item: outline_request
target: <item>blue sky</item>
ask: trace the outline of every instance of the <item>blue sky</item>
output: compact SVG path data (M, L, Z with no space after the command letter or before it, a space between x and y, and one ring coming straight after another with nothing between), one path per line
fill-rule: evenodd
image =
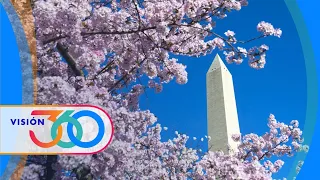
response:
M267 44L271 48L267 54L267 63L264 69L260 70L256 70L249 67L245 60L242 65L226 64L233 76L234 85L237 104L240 127L243 134L254 132L261 135L268 130L267 125L267 119L270 113L274 114L278 120L288 123L294 119L300 120L302 130L305 119L306 109L306 77L305 66L299 38L293 21L284 1L274 0L249 1L249 6L245 7L240 11L229 14L227 19L218 21L216 32L222 34L227 30L231 30L235 31L237 39L245 40L260 34L256 31L256 25L261 21L271 22L274 26L282 29L283 33L282 38L272 37L261 40L252 42L244 47L250 47L256 45ZM163 133L163 140L174 137L174 131L185 133L191 137L194 136L200 138L207 134L206 118L207 120L206 103L206 73L217 52L224 59L222 52L215 51L213 54L198 58L179 57L179 61L186 65L189 78L187 85L179 85L175 83L166 84L162 93L156 94L149 90L147 93L148 99L145 95L141 99L141 109L150 109L158 118L158 122L170 129ZM286 164L276 177L282 177L287 175L291 169L291 160L286 158ZM207 146L204 142L202 147L207 148ZM191 145L195 145L198 143L192 143Z

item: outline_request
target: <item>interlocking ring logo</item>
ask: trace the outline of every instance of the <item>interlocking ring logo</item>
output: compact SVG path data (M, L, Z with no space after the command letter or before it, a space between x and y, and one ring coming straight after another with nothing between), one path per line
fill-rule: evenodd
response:
M67 110L62 114L63 110L34 110L30 115L50 115L48 119L53 122L51 129L51 136L53 140L50 142L42 142L37 139L34 132L32 130L28 131L32 141L38 146L44 148L48 148L52 147L56 145L63 148L71 148L75 146L84 148L88 148L92 147L96 145L101 141L103 137L105 132L105 128L104 123L100 116L93 111L85 110L79 111L71 116L74 110ZM82 126L79 122L78 119L85 116L94 119L97 123L99 128L97 136L92 140L88 142L82 142L81 139L83 135L83 131ZM70 142L65 142L61 140L62 136L62 132L63 132L61 124L67 122L67 132ZM76 135L74 135L73 130L74 125L76 129ZM61 115L57 120L57 118L61 113Z

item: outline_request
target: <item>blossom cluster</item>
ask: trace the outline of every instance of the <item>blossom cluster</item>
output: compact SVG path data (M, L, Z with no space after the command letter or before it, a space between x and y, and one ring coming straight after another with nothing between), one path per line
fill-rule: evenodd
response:
M37 0L34 3L33 13L35 20L39 65L41 69L41 75L56 75L68 77L64 72L68 72L68 66L60 61L65 55L57 52L56 48L57 44L65 46L66 51L73 57L72 62L80 71L85 70L89 79L104 86L108 86L113 89L122 88L137 80L144 75L160 84L169 82L174 79L180 84L184 84L188 82L186 67L176 59L170 58L169 54L192 56L207 55L217 48L225 53L227 62L239 64L247 57L250 66L257 69L264 68L266 61L266 52L268 48L264 45L247 49L237 44L245 44L254 40L268 36L281 36L281 30L274 27L269 23L263 21L258 24L257 29L262 35L246 41L237 40L233 31L228 30L223 36L214 32L217 21L226 18L229 11L239 11L244 6L248 5L247 0L204 0L198 1L188 0L142 1L138 0L130 1L120 1L112 0L104 1L86 0L82 1L76 0L55 0L51 1ZM104 68L100 66L103 61L107 62ZM110 55L106 60L105 55Z
M100 153L90 156L70 156L60 155L56 166L60 169L71 171L82 168L86 168L90 175L96 179L116 179L120 177L136 179L169 179L169 177L175 179L186 179L190 178L197 179L272 179L272 174L276 173L283 165L283 161L280 159L274 162L265 159L276 156L291 155L300 150L302 139L302 133L298 126L298 122L294 121L289 125L278 122L273 115L270 115L268 124L270 131L263 136L259 136L255 134L242 135L233 135L234 141L240 141L237 154L231 155L227 155L220 152L205 152L201 156L199 150L190 148L186 145L189 138L187 135L176 133L176 138L165 142L161 141L161 131L168 129L156 123L157 119L153 114L148 111L134 110L132 112L128 106L123 106L123 100L121 96L113 96L107 93L101 94L105 89L101 89L90 87L84 87L78 90L72 85L67 83L60 77L45 77L38 80L39 92L39 104L50 103L48 104L61 103L89 103L103 107L111 116L114 122L115 130L114 140L107 149ZM32 172L39 175L38 171L44 168L38 165L36 169L32 166L25 169L27 175ZM134 88L139 93L139 86ZM36 177L35 174L29 177Z
M266 36L280 36L282 31L263 21L257 26L261 36L245 41L238 40L235 36L235 32L229 30L223 36L214 32L217 21L227 17L227 12L238 11L248 4L247 0L171 0L125 1L109 0L104 1L90 0L33 0L33 15L35 19L38 67L37 78L37 104L90 104L102 107L110 114L115 130L113 141L107 149L100 153L88 156L60 156L54 161L49 161L41 156L31 156L22 179L40 179L49 174L50 169L55 172L54 179L71 179L62 175L62 170L71 172L81 179L170 179L271 179L272 174L278 171L284 163L280 160L272 162L263 159L276 155L291 155L301 147L301 133L295 120L290 126L277 122L272 115L269 119L270 132L263 136L252 134L243 136L235 135L235 140L240 142L238 154L228 155L218 152L205 152L187 147L188 136L177 132L176 137L165 142L161 140L161 131L168 129L158 124L156 116L148 110L141 110L139 106L139 98L147 88L154 88L157 93L163 91L163 84L174 80L180 85L188 82L186 66L170 55L200 56L208 54L215 50L225 51L227 62L241 64L246 56L251 67L259 69L264 67L266 54L268 47L264 45L247 50L243 47L238 46ZM144 76L148 78L148 82L145 86L139 79Z

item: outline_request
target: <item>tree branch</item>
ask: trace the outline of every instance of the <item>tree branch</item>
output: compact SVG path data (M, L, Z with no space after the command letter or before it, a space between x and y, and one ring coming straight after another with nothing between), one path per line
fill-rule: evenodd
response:
M82 37L83 36L100 35L116 35L131 34L145 31L147 30L156 29L156 26L151 26L153 27L148 27L140 29L141 30L137 30L121 31L105 31L89 32L81 32Z
M73 57L72 57L68 51L69 50L65 47L59 42L58 42L56 47L57 47L58 52L60 53L62 57L66 60L67 63L75 74L77 76L84 76L83 72L78 68Z

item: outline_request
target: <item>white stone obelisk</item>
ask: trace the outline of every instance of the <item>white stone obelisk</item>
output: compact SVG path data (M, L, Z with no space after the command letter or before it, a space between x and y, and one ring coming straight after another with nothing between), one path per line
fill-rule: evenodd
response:
M235 97L232 76L221 59L218 54L217 54L207 73L206 77L207 95L207 120L208 136L212 137L208 144L208 148L210 148L210 151L215 151L222 150L225 154L229 154L233 151L236 151L237 143L232 140L231 136L234 134L240 134L240 129L239 127L237 110Z

